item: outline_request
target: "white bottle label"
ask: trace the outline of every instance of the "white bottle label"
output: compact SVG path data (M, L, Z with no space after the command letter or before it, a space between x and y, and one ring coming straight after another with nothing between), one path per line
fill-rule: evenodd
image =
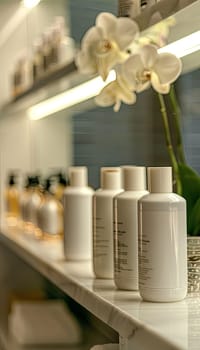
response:
M64 196L64 249L66 258L74 260L84 260L91 259L92 255L92 197L91 193L78 194L68 194Z
M113 211L112 198L100 197L100 196L95 198L94 223L94 268L96 276L101 277L109 278L113 278L114 267L113 248Z
M140 287L149 288L180 288L185 287L187 279L187 255L186 224L185 211L174 207L173 209L164 211L150 210L143 210L140 214L141 222L139 236L139 283Z
M117 199L117 222L115 226L116 231L115 233L115 279L133 279L135 282L135 288L137 289L138 281L137 283L138 277L138 225L137 204L137 200L123 200Z

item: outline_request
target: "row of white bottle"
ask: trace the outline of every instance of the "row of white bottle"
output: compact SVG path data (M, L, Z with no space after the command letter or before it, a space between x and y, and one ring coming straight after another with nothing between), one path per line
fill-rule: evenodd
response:
M113 214L113 198L123 191L122 189L121 176L120 168L101 168L101 188L97 190L94 196L93 207L93 259L94 271L97 278L113 278L114 266L114 258L113 260L114 252L113 229L113 223L114 219Z
M64 253L67 260L90 260L92 257L92 199L94 192L92 188L88 186L88 176L86 167L69 167L69 178L70 186L66 187L63 198L64 212Z
M132 290L138 290L138 200L148 193L146 189L146 169L143 167L124 167L122 170L123 174L124 192L117 196L114 201L114 231L115 253L115 269L114 274L116 286L121 289Z
M148 189L150 193L146 190L146 171L144 167L127 166L119 168L101 168L101 188L95 192L87 185L87 167L70 167L70 186L66 188L64 195L64 252L67 259L72 260L77 260L91 259L93 250L93 258L94 272L97 278L113 278L117 288L127 290L139 290L143 299L153 301L174 301L183 299L187 292L187 264L186 241L186 204L184 199L172 192L172 175L170 167L154 168L148 168Z
M139 288L141 296L146 300L155 301L177 301L183 299L187 293L187 236L186 213L186 202L184 198L172 192L172 169L169 167L165 168L148 168L148 187L150 194L139 200Z

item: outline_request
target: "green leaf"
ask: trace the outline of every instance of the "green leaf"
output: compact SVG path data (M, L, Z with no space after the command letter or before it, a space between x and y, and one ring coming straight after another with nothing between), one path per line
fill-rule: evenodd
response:
M199 198L196 203L191 213L191 220L193 228L193 235L199 235L200 233L200 198Z
M198 204L200 197L200 177L198 173L196 172L190 167L184 164L179 164L179 168L180 180L182 188L182 196L186 199L187 203L187 214L188 234L192 235L197 234L199 234L200 236L200 232L198 222L199 224L200 211L199 204Z

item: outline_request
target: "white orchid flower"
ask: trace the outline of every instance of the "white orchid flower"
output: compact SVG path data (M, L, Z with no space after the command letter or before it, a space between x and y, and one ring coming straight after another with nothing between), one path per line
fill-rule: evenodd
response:
M138 54L132 56L122 65L123 71L123 76L129 85L133 84L137 85L135 89L138 92L142 91L146 89L151 85L158 93L165 94L169 93L170 88L170 84L174 82L180 74L182 66L181 60L172 54L168 53L158 53L156 47L149 45L142 47Z
M118 18L109 13L102 13L97 16L95 26L88 30L82 40L81 50L77 56L76 63L81 73L93 74L98 73L105 81L111 68L127 59L130 55L125 50L134 39L138 32L138 25L132 20L128 18Z
M121 106L121 102L125 103L126 104L134 104L136 101L136 95L133 91L135 86L135 84L129 85L125 79L124 79L120 73L120 69L119 67L117 74L116 80L110 83L102 89L102 90L95 100L96 100L97 105L104 107L110 106L114 105L114 112L118 112Z
M149 28L146 30L132 42L128 48L128 50L134 54L138 53L138 52L143 46L150 45L157 46L155 47L160 48L164 46L168 43L168 39L170 31L170 28L176 24L175 19L174 17L170 17L166 19L165 19ZM159 14L158 13L154 13L154 17L155 15L159 16Z
M140 38L139 41L142 44L146 44L154 45L159 48L164 46L168 43L168 39L171 27L175 25L176 22L174 17L170 17L164 20L163 20L149 28ZM156 15L156 14L157 13L153 14Z

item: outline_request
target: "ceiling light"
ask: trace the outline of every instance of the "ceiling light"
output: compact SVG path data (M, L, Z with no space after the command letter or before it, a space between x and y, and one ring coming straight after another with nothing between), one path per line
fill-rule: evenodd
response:
M180 58L188 55L199 50L200 50L200 31L197 31L193 33L170 44L163 47L158 50L160 52L158 53L164 52L171 53L175 55Z
M43 118L77 104L98 95L102 88L110 82L116 79L116 75L115 71L111 71L106 81L104 83L101 77L97 77L84 83L69 90L65 92L48 99L31 107L27 111L28 115L31 120L37 120Z
M32 8L38 5L41 0L23 0L23 5L27 8Z

